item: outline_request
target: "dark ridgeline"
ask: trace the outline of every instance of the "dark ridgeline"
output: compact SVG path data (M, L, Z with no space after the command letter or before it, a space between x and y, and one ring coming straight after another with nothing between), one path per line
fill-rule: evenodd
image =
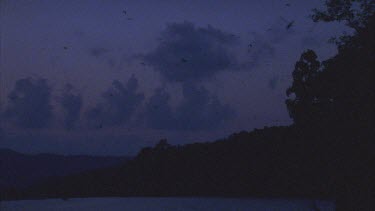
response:
M34 155L20 153L7 149L0 149L0 193L5 189L11 189L24 188L36 183L41 183L44 181L54 177L61 177L82 172L89 170L115 166L122 164L131 158L129 157L101 156L84 156L80 155L68 156L43 153Z
M357 15L349 8L354 1L337 1L331 0L326 2L327 12L315 11L313 17L314 21L346 21L347 25L355 30L354 36L341 36L336 42L339 50L337 56L320 63L314 51L308 50L303 53L293 72L293 83L287 91L287 95L295 95L285 102L294 122L291 126L257 129L251 132L242 132L234 134L225 139L209 143L188 144L183 146L171 146L164 138L156 146L143 148L136 157L120 167L87 172L49 181L44 184L20 191L9 192L3 196L12 199L23 198L111 196L223 196L302 197L323 198L336 200L338 210L371 210L374 204L374 176L371 170L374 166L374 116L375 107L374 66L375 57L374 46L374 18L375 1L358 1L365 11Z

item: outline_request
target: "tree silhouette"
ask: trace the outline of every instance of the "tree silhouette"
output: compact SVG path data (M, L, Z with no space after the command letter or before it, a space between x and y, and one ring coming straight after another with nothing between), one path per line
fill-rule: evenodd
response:
M169 148L171 146L168 142L167 139L161 139L155 146L155 150L158 151L164 150Z
M317 87L320 91L320 95L326 97L331 103L332 110L327 114L330 120L330 124L335 126L342 133L349 130L353 135L352 129L363 131L363 129L370 131L374 126L374 115L375 89L373 85L375 77L374 78L375 44L374 40L375 34L375 0L345 0L331 0L326 3L327 7L326 11L321 11L315 10L313 17L314 21L323 21L327 22L336 21L346 21L347 25L355 29L355 33L352 35L341 36L337 41L339 51L337 55L323 63L323 67L321 73L319 73Z
M293 74L293 84L287 91L287 95L295 95L295 98L288 99L286 103L288 110L296 125L301 125L318 127L336 131L341 133L346 132L353 134L353 129L363 131L366 127L367 133L374 125L373 111L375 90L373 87L374 78L375 42L374 44L375 28L374 22L375 0L327 0L325 11L315 10L312 17L314 21L322 21L326 22L339 21L345 21L347 25L355 30L354 34L342 36L335 41L339 50L337 55L321 63L316 60L317 56L313 51L308 50L302 54L300 59L296 64Z
M338 54L322 63L319 69L319 64L316 60L316 55L311 51L304 52L299 60L293 73L293 85L287 91L287 95L295 94L297 98L287 100L286 104L296 126L304 126L301 131L316 137L316 144L321 156L325 158L324 162L333 162L331 176L337 181L333 188L337 190L337 210L343 209L354 210L364 210L368 207L374 206L371 196L372 191L375 187L372 179L375 175L367 170L375 165L375 160L373 156L374 147L375 107L374 64L375 58L374 32L375 26L375 1L357 0L328 0L326 4L326 11L315 10L313 17L314 21L322 21L326 22L337 21L345 21L347 25L355 30L352 35L341 36L336 42L338 49Z
M286 92L288 96L295 94L294 98L288 99L286 101L287 108L291 117L297 125L301 125L309 123L313 120L316 113L315 111L317 106L316 105L318 101L317 96L317 91L315 85L317 82L318 71L320 67L320 63L317 59L317 56L313 50L307 50L301 55L300 60L296 63L295 68L293 72L293 82L292 86L288 88Z
M314 9L314 13L312 16L312 18L315 22L322 21L326 22L339 21L339 22L344 21L346 25L358 31L364 28L368 25L368 22L371 18L375 9L375 0L328 0L325 2L326 10L322 10Z

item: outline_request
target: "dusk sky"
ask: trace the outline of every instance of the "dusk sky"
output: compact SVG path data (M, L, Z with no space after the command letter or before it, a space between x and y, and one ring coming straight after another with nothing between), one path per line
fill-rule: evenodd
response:
M42 153L112 155L135 155L141 147L154 145L160 138L167 138L171 144L181 144L210 141L226 137L232 133L267 126L288 125L292 123L285 106L286 90L291 84L294 65L304 50L313 49L322 61L336 54L336 46L327 42L332 36L341 34L348 29L337 23L314 23L309 16L314 8L320 8L324 5L322 0L252 0L224 1L174 0L156 1L136 0L132 1L98 0L0 0L0 39L0 103L1 107L0 146L28 153Z

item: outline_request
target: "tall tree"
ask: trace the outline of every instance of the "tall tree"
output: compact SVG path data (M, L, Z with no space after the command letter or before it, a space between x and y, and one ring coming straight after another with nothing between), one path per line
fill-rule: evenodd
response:
M330 113L330 119L335 121L335 125L339 125L347 129L372 129L374 125L375 89L373 85L375 79L374 75L375 47L374 36L375 38L375 0L330 0L326 2L326 11L321 11L315 10L313 17L313 21L323 21L327 22L336 21L345 21L347 25L356 31L351 35L342 36L337 40L338 50L338 54L332 58L324 62L321 74L319 74L319 81L318 85L322 91L320 94L329 98L333 105L333 109Z
M320 63L317 59L317 56L314 51L310 50L306 50L301 56L299 61L295 64L295 68L293 72L293 82L292 86L288 88L286 92L288 96L293 95L295 96L285 101L291 117L297 125L300 125L310 123L316 114L314 112L316 105L317 100L316 96L317 96L315 85L318 73L320 67Z
M348 26L356 30L352 35L341 36L336 42L339 50L337 55L325 61L320 64L315 53L309 49L302 54L300 59L296 64L293 74L293 84L287 91L288 96L294 94L296 98L288 99L286 102L290 115L293 119L296 125L310 125L326 127L339 130L356 129L361 130L365 128L369 129L374 126L374 108L375 90L373 85L374 79L374 72L375 50L374 39L375 35L374 31L375 27L374 23L375 0L326 0L326 11L315 10L314 14L312 17L314 21L322 21L326 22L337 21L345 21Z
M287 91L287 95L295 94L295 99L290 99L285 102L296 125L305 126L303 132L309 131L311 136L318 136L315 140L320 157L325 157L324 162L332 163L331 177L335 179L335 187L337 195L337 210L374 210L375 205L371 196L375 187L373 179L375 175L369 171L375 164L374 152L375 148L374 138L375 116L375 73L375 47L374 42L375 32L375 0L326 0L326 10L322 11L316 10L312 17L314 21L322 21L326 22L337 21L344 21L346 25L354 29L354 34L342 36L335 41L339 49L337 55L321 63L320 69L314 52L308 51L302 54L301 59L296 63L296 67L293 73L293 84Z

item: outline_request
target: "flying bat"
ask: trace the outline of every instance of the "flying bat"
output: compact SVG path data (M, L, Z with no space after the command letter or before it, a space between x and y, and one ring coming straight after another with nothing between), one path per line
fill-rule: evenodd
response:
M291 28L294 24L294 21L292 21L289 23L288 24L286 27L287 30Z

